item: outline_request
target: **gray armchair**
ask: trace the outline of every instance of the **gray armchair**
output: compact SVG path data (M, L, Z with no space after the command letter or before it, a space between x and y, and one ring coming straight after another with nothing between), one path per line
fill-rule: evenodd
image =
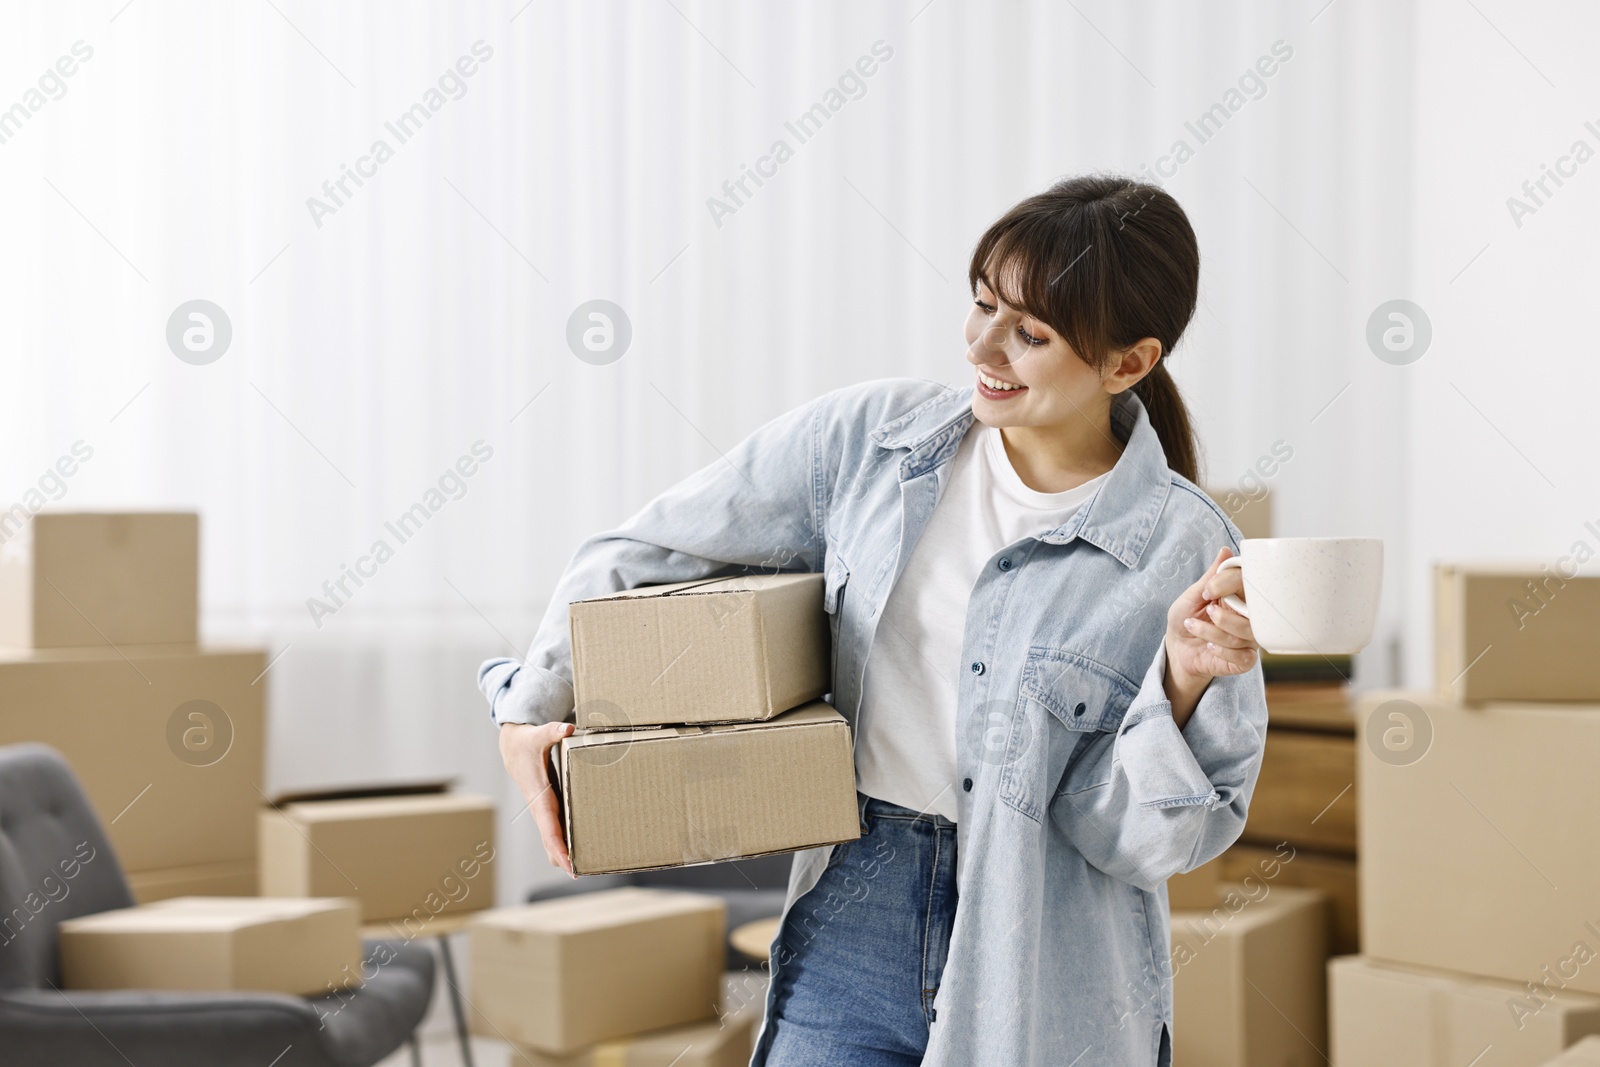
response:
M371 1067L410 1039L427 1010L434 986L434 958L425 947L388 941L389 953L372 956L379 942L366 942L366 956L390 961L353 993L311 999L276 994L61 990L56 925L63 920L135 903L118 862L76 778L60 755L45 745L27 744L0 748L0 1051L7 1067L125 1067L129 1063L158 1063L166 1067Z

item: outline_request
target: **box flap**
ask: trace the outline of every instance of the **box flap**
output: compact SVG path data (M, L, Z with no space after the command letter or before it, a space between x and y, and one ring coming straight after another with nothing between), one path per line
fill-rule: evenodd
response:
M843 722L843 715L824 701L816 700L766 720L698 725L645 727L628 730L591 730L574 733L561 742L566 749L612 744L626 744L693 735L732 733L786 727L794 727Z

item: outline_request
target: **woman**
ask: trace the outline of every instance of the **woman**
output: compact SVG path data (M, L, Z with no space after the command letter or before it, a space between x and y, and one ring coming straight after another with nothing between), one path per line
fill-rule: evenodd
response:
M1261 759L1267 709L1249 622L1219 601L1242 590L1238 569L1216 570L1238 545L1238 532L1196 484L1196 451L1185 406L1164 364L1196 307L1199 261L1194 234L1180 206L1161 189L1115 176L1067 179L1013 207L981 237L968 269L975 300L964 329L975 382L959 389L915 378L875 380L829 393L761 427L729 454L661 495L626 523L581 545L555 593L527 661L491 660L480 671L506 764L534 811L550 861L571 872L545 774L544 753L572 729L567 603L620 588L768 567L822 572L835 649L833 703L854 726L862 837L853 843L796 854L754 1064L769 1067L1169 1065L1172 1014L1166 879L1218 856L1241 832Z

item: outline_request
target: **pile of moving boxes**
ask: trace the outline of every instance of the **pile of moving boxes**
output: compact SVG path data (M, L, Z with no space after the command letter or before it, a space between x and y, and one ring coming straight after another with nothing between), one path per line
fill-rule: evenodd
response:
M831 644L820 573L726 577L642 587L569 605L576 730L556 752L556 778L573 869L577 874L611 874L751 857L852 840L859 834L851 737L846 720L820 698L829 690ZM728 1067L748 1063L764 1002L766 982L757 976L722 975L726 957L725 903L714 895L622 886L479 915L469 926L474 1032L508 1041L528 1067L617 1064Z
M451 793L443 782L296 793L269 798L263 790L267 658L262 650L200 646L197 628L199 523L194 513L41 513L19 523L6 515L0 558L0 743L43 742L58 750L74 770L109 837L138 905L60 923L63 980L68 988L267 991L316 996L361 983L361 932L402 939L446 933L465 914L494 904L494 809L490 799ZM5 941L31 917L12 911L3 917ZM88 845L70 859L76 872L100 859Z
M1336 1067L1569 1067L1599 1062L1600 1028L1600 693L1600 578L1575 577L1548 564L1440 564L1434 572L1435 686L1432 692L1347 693L1348 658L1264 657L1269 723L1262 768L1242 839L1216 860L1171 882L1176 1061L1192 1067L1331 1064ZM1246 537L1270 536L1270 501L1260 501L1246 519L1229 510Z

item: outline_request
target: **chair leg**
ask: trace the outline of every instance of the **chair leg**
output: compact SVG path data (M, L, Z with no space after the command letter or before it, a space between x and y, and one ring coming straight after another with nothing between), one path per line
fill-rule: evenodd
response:
M451 1004L464 1067L474 1067L469 1038L452 955L447 936L439 936L438 941L442 962L449 991Z
M408 1040L412 1067L422 1067L422 1062L419 1041L414 1030Z

